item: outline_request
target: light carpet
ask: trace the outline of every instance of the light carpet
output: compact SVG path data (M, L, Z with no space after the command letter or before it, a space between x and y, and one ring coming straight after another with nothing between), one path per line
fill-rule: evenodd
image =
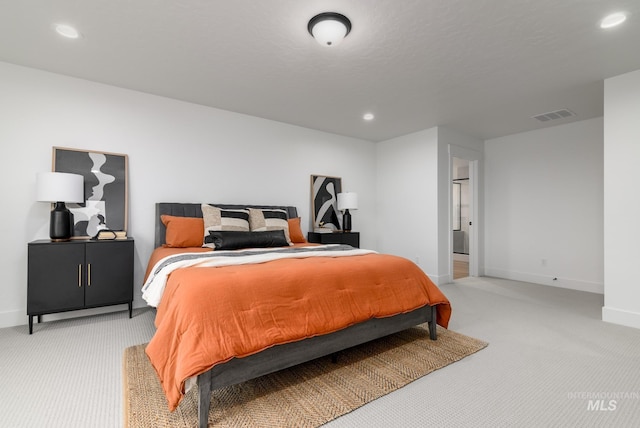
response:
M278 427L317 427L366 404L436 370L462 359L486 347L486 342L438 327L438 340L431 342L426 324L340 352L336 364L328 356L249 381L212 392L209 425L217 427L257 426ZM124 407L125 427L132 428L157 426L170 427L197 427L197 387L189 391L175 412L170 413L158 379L144 352L146 344L126 348L124 355Z

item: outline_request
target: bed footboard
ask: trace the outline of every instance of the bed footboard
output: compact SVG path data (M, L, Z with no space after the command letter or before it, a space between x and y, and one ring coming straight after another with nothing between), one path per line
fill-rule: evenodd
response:
M243 382L252 379L324 356L379 338L392 334L423 323L428 322L430 339L436 341L436 305L423 307L408 313L386 318L375 318L330 334L314 337L296 342L275 346L253 355L243 358L235 358L223 364L218 365L197 377L198 391L198 409L199 427L204 428L208 427L208 416L212 390L221 388Z

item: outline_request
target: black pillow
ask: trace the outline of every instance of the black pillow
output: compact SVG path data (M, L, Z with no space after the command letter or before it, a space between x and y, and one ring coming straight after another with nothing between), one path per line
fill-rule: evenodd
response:
M256 232L236 231L209 231L209 236L205 237L204 244L213 243L216 250L232 250L246 248L259 248L274 247L289 246L283 230L273 230L271 231Z

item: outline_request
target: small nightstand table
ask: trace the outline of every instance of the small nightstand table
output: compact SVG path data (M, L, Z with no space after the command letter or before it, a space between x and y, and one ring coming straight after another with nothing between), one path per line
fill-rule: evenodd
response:
M35 315L40 323L42 315L110 305L127 304L130 319L132 315L133 287L134 241L131 237L120 240L74 240L63 242L53 242L49 240L41 240L30 242L28 248L27 314L29 318L29 334L33 333L33 319Z
M351 247L359 248L359 232L344 232L326 233L308 232L308 241L312 243L329 244L345 244L353 246Z

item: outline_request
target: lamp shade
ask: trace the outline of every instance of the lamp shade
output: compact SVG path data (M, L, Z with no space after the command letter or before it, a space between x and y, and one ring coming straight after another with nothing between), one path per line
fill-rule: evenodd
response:
M354 210L358 208L358 198L357 193L353 192L346 192L342 193L339 193L337 197L338 210L342 211L345 210L354 209Z
M309 33L315 38L318 43L324 46L336 46L342 41L351 30L351 23L348 18L341 14L332 12L326 12L315 16L309 21L308 28Z
M79 203L84 202L84 176L77 174L54 172L42 172L37 174L36 181L36 200L44 202L68 202Z

